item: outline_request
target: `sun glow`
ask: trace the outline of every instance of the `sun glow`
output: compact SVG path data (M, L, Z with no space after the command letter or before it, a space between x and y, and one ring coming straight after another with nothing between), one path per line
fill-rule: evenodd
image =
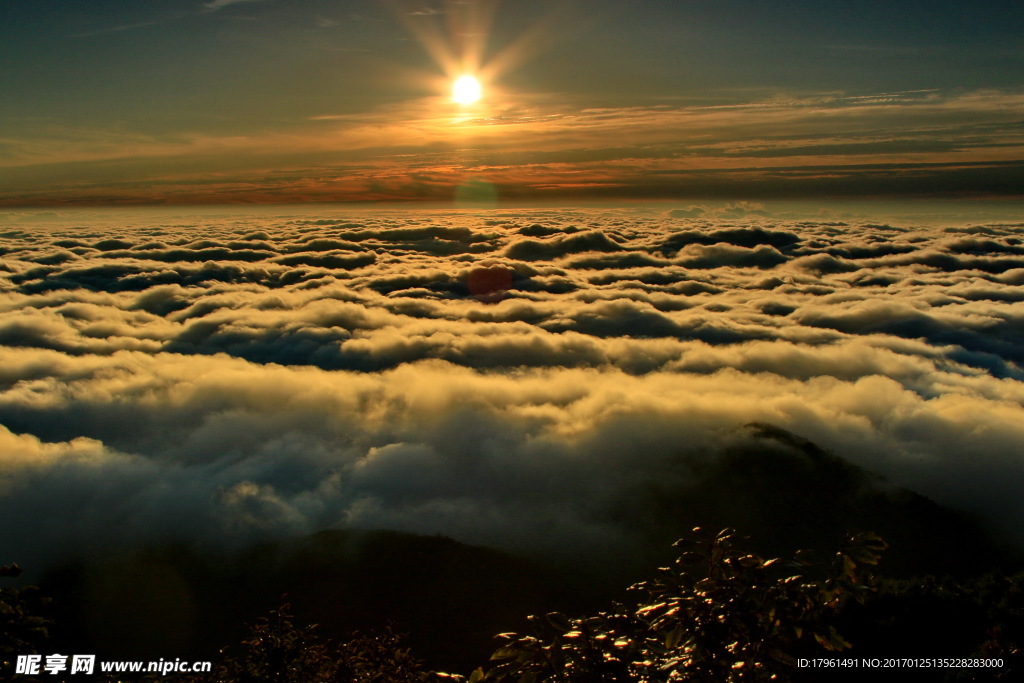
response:
M454 81L452 89L452 97L453 101L461 104L471 104L479 100L482 95L482 88L480 82L474 77L470 75L463 75Z
M515 96L501 87L503 76L564 35L560 20L568 17L565 11L566 3L549 3L549 9L521 33L503 36L507 38L499 48L487 49L500 0L439 0L429 3L431 9L425 9L422 0L387 0L398 18L421 45L438 69L411 69L409 82L428 83L430 91L437 96L436 103L455 104L460 117L475 116L483 111L482 101L487 100L486 108L496 110L509 106ZM457 118L458 123L465 123L469 119Z

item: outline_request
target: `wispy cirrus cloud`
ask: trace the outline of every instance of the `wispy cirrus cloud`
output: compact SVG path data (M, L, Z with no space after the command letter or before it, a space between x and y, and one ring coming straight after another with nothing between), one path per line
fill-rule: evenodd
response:
M927 192L927 185L914 179L927 177L942 192L959 184L964 192L1012 192L1017 167L1024 161L1024 134L1018 125L1024 94L1006 91L955 93L915 91L859 96L824 95L711 106L652 105L593 109L543 96L495 96L486 110L468 116L442 97L413 99L354 114L320 115L276 131L255 130L228 136L194 133L157 137L113 131L49 130L41 137L6 138L7 160L0 168L9 194L0 203L39 201L48 194L57 202L93 196L96 200L131 200L131 183L142 180L155 191L163 190L183 200L217 201L217 195L259 202L292 194L295 201L318 195L347 199L430 199L446 194L467 175L484 176L513 195L589 192L627 196L676 195L687 187L713 194L726 192L730 183L743 190L821 194L818 178L846 178L834 191L853 193ZM203 198L192 194L207 183Z
M264 2L268 0L213 0L202 5L206 11L212 12L217 11L227 6L248 2Z

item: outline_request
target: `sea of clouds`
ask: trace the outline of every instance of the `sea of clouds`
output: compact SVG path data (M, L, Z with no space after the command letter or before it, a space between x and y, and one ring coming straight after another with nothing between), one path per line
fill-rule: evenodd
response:
M645 504L641 491L680 478L735 439L749 422L776 424L900 485L975 514L1024 538L1024 244L1021 223L955 221L932 224L781 217L752 204L713 207L474 210L291 208L269 211L11 211L0 216L0 558L42 566L68 554L126 543L192 539L220 545L348 527L399 529L514 550L571 553L628 544L632 531L613 510Z

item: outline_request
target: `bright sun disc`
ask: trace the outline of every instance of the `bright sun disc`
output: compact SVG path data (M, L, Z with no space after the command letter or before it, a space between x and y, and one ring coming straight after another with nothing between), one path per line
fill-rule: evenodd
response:
M462 104L470 104L479 100L482 94L482 89L480 83L475 77L468 75L464 75L457 79L453 85L453 101Z

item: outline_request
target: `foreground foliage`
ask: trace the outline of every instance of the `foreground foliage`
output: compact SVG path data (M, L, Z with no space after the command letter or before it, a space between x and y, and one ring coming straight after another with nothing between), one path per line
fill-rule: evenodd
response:
M837 652L851 647L829 622L848 600L862 601L872 589L872 580L867 568L876 564L886 544L872 533L854 537L827 563L814 562L806 553L798 553L793 561L785 562L742 551L732 530L709 534L695 528L693 537L677 542L681 555L673 566L662 569L658 577L632 587L645 596L636 610L619 606L609 612L582 619L568 619L559 613L531 619L533 635L501 634L504 644L491 658L498 663L488 671L478 670L469 680L532 683L542 681L573 683L588 681L747 681L776 680L793 672L797 657L816 652Z
M909 581L878 580L872 574L887 544L870 532L849 538L833 556L818 560L802 550L789 560L769 559L746 551L737 533L727 529L713 534L695 528L693 534L677 543L679 558L655 577L630 588L637 600L589 617L573 618L558 613L529 617L530 633L503 633L489 664L466 676L427 671L392 628L355 634L340 644L322 636L316 626L298 625L287 602L255 621L239 645L222 650L212 674L110 679L202 683L663 683L684 681L724 683L817 680L817 672L798 668L797 659L817 657L997 657L1005 663L998 669L931 671L928 680L969 681L1016 681L1024 669L1024 575L986 575L967 582L931 576ZM2 588L0 594L0 681L12 673L14 655L45 651L48 621L40 616L43 604L34 588ZM0 568L0 576L17 576L21 571L14 566Z
M205 681L228 681L240 683L414 683L425 680L428 675L421 669L421 662L413 657L408 648L402 647L401 636L389 628L373 633L357 633L346 642L336 645L320 637L315 626L296 626L288 604L284 604L253 624L250 635L237 651L222 650L223 663L213 675L189 679L199 683Z
M47 601L34 586L18 587L0 586L0 680L14 671L16 655L36 654L48 635L49 620L43 616L44 607ZM14 578L20 576L23 571L16 564L0 566L0 578Z

